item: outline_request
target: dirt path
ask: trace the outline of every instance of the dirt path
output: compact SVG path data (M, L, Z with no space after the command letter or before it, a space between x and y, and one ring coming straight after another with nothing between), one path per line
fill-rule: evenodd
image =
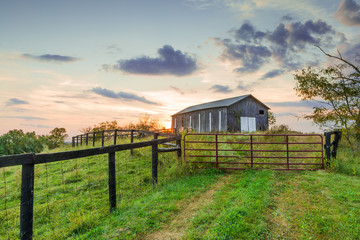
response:
M189 202L189 200L183 200L178 203L178 207L182 210L175 216L171 222L163 226L160 231L150 234L145 236L145 239L156 240L178 240L182 238L189 223L188 220L192 218L196 213L196 212L200 210L204 204L208 204L212 202L214 194L219 190L229 181L231 175L226 175L219 179L209 190L197 197L191 198Z

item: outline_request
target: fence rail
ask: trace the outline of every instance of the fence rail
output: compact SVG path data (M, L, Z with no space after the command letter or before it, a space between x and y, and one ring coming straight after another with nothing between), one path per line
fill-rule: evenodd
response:
M116 129L114 130L106 130L86 133L82 134L72 137L72 145L73 147L85 144L87 147L89 144L89 142L92 142L92 145L95 146L96 139L101 139L101 146L104 146L105 142L105 140L110 140L112 137L113 141L113 144L116 145L117 143L118 138L130 137L130 142L133 143L134 139L134 138L138 137L139 138L146 135L152 135L157 134L158 136L169 137L173 135L174 134L168 133L158 132L139 130L130 130Z
M248 165L252 168L261 169L257 166L275 165L277 170L315 170L324 168L323 149L323 137L318 134L229 134L217 133L211 134L189 133L184 136L184 160L189 163L198 164L209 164L214 166L219 169L226 169L239 170L246 169ZM313 166L316 168L305 168L305 166Z
M151 133L154 134L154 139L148 141L99 147L87 149L83 149L71 151L41 154L36 154L32 153L7 156L0 156L0 168L22 165L21 178L21 189L20 212L20 239L32 239L33 235L33 215L34 209L33 205L34 199L34 181L35 177L34 170L35 165L80 158L104 154L108 154L108 177L109 199L110 211L116 210L116 186L115 163L115 153L120 151L129 150L151 146L152 146L152 178L153 184L157 184L158 176L157 170L158 164L158 152L166 152L166 150L161 151L157 146L160 144L176 141L176 147L175 147L167 151L177 151L178 156L181 156L181 135L169 135L165 138L158 139L159 133Z

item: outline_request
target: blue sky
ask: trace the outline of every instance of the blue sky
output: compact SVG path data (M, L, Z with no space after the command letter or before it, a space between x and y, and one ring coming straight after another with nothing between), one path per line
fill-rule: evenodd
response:
M12 129L20 129L45 134L55 127L65 127L70 135L78 134L82 128L104 121L116 120L121 124L136 122L140 114L147 113L158 117L166 126L170 126L170 116L188 106L214 100L242 95L251 93L270 107L277 117L277 124L285 123L294 129L308 132L318 130L311 123L296 117L311 112L312 104L301 103L293 88L295 83L293 77L294 72L308 66L325 66L331 62L313 45L319 45L327 52L335 54L338 50L349 59L360 53L359 29L360 25L360 0L281 1L277 0L222 0L84 1L13 1L0 2L0 27L1 31L0 50L0 135Z

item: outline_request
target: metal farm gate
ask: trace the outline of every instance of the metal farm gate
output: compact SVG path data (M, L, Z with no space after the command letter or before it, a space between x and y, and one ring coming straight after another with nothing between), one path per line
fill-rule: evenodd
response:
M184 137L184 160L201 168L210 168L214 167L220 169L241 170L253 168L254 169L294 170L315 170L324 169L323 146L323 139L322 135L316 134L244 134L202 133L187 133Z

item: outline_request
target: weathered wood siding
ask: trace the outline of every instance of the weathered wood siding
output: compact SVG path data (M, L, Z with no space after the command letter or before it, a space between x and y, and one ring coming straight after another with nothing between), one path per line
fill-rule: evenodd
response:
M214 132L227 131L227 122L228 116L226 107L221 108L217 108L201 110L172 116L172 128L176 132L182 131L187 129L191 127L195 132ZM191 116L191 122L189 121ZM200 117L200 123L199 120L199 115ZM219 125L220 119L221 121ZM211 121L210 119L211 116ZM176 126L175 124L176 121Z
M240 117L256 117L256 131L263 131L268 129L268 109L263 105L254 99L249 97L228 107L228 131L233 132L239 132L241 128L241 124ZM260 110L264 112L264 114L260 114Z
M193 131L198 132L219 132L223 131L240 132L241 126L240 117L252 117L256 118L256 131L262 131L268 129L268 108L254 98L250 96L241 101L235 103L227 107L219 107L207 109L204 109L186 113L174 115L172 117L172 129L176 132L180 132L187 129L192 128Z

